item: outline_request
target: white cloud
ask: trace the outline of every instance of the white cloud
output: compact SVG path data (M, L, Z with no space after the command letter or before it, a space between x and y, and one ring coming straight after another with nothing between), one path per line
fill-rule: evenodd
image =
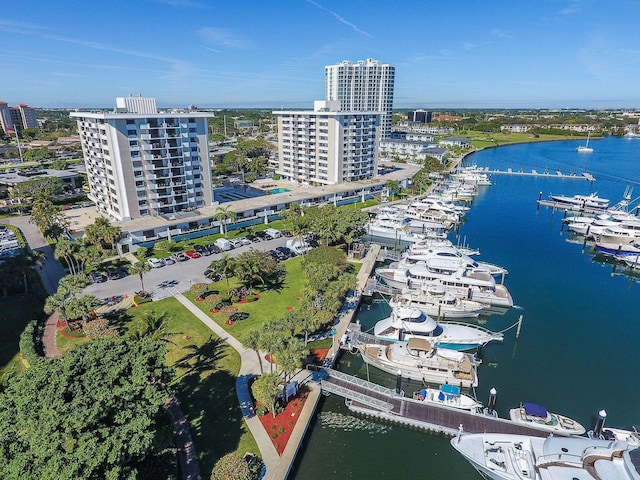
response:
M204 41L212 44L230 48L235 48L239 49L251 47L251 43L246 37L234 33L227 29L214 27L202 27L197 32L198 36Z

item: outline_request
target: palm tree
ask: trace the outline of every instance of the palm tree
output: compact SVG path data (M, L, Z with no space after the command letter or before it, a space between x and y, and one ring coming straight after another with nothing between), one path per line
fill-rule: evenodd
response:
M143 276L150 271L151 268L146 261L139 261L130 266L129 272L132 276L138 274L141 282L142 292L145 292L144 284L143 280Z
M66 238L61 238L57 243L54 250L54 255L56 259L64 259L68 267L69 272L72 274L78 273L79 269L77 263L75 259L75 255L77 251L76 244L72 241Z
M385 186L387 190L388 194L392 196L392 200L394 199L395 195L401 191L401 186L399 182L395 180L390 180L386 182Z
M178 333L168 331L168 326L173 317L167 317L167 312L165 311L157 313L153 310L145 312L145 313L132 334L136 339L141 340L147 338L152 340L175 345L175 343L170 339Z
M300 342L296 337L290 337L285 339L276 353L278 360L278 364L285 375L285 380L289 380L301 366L302 362L306 356L307 352L305 345Z
M260 341L260 330L252 330L245 336L242 343L244 347L254 350L258 358L260 367L261 375L264 373L259 349Z
M228 254L224 254L218 259L214 260L210 263L209 267L212 271L211 275L218 274L225 278L227 287L227 295L230 291L229 279L230 275L234 270L235 266L235 259Z
M221 233L225 236L227 232L225 226L228 219L235 221L236 217L236 213L230 210L230 206L226 206L228 207L218 206L214 214L214 219L220 222Z

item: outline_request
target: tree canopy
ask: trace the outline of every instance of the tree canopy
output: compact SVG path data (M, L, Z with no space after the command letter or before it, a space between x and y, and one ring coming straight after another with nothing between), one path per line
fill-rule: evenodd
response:
M164 361L164 345L148 339L139 341L120 338L96 340L76 347L62 357L34 364L23 374L11 380L6 391L0 398L0 477L10 479L54 478L61 479L100 479L171 478L175 471L172 460L161 466L157 462L172 446L172 431L170 420L161 407L169 395L165 386L173 374Z

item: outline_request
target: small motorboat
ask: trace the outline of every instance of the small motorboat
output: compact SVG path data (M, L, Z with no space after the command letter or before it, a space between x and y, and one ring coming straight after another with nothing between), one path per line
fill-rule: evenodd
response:
M484 408L482 404L478 402L470 396L461 393L459 386L444 384L439 389L433 388L424 388L414 393L413 398L421 402L431 403L436 405L445 406L468 411L475 413L480 412Z
M581 435L585 433L586 429L576 421L564 416L550 412L543 406L531 403L523 403L520 407L509 410L510 419L514 422L524 424L531 428L546 431L558 435L568 436L571 435Z

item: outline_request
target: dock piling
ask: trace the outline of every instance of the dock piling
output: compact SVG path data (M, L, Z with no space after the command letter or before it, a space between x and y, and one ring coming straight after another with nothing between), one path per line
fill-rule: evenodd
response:
M523 317L523 315L520 315L519 317L517 330L516 331L516 340L518 340L520 335L522 323Z

